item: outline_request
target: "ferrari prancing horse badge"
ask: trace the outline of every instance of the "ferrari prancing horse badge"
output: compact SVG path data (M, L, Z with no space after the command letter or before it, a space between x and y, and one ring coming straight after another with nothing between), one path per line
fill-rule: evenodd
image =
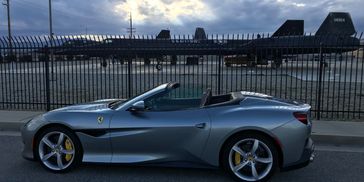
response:
M102 124L103 123L103 119L105 119L101 116L100 116L97 118L98 124Z

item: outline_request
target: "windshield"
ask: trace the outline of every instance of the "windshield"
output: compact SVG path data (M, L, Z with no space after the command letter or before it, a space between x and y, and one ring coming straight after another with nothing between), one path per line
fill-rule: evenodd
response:
M153 88L146 91L138 95L136 95L125 100L119 100L109 104L109 108L114 109L118 108L119 107L125 103L129 102L129 101L134 99L140 96L149 92L154 92L154 90L157 90L163 87L165 87L166 84L164 84L154 87Z

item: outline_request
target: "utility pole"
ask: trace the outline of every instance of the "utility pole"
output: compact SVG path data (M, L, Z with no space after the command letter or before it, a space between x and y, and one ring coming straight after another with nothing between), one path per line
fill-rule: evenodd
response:
M133 33L135 33L135 28L133 27L132 20L132 15L130 11L129 18L129 28L127 28L127 32L129 33L130 38L134 37L133 36Z
M53 66L53 38L54 34L53 33L52 16L52 5L51 0L49 0L49 28L50 40L50 44L49 48L50 48L49 54L50 52L49 60L51 60L51 65L52 81L53 79L53 71L54 73Z
M49 24L50 38L54 39L53 38L53 34L52 19L52 5L51 0L49 0Z
M8 55L12 55L12 42L11 33L11 29L10 14L10 5L9 0L7 0L5 1L7 2L2 4L7 7L7 11L8 25L8 34L9 48L9 52L10 54Z

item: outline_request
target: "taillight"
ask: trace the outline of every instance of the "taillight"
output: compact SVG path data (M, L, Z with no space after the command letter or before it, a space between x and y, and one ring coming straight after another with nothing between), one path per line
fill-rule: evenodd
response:
M301 122L302 123L306 125L308 124L308 117L306 113L296 112L294 114L295 118Z

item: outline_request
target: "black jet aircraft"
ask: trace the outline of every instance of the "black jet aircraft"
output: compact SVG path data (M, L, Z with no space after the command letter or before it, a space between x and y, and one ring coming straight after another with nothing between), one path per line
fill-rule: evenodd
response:
M156 58L158 63L165 59L166 55L172 64L176 64L177 59L177 55L201 55L216 54L215 50L219 50L221 47L221 43L219 44L217 40L211 40L207 39L205 32L202 28L197 28L194 37L184 36L176 36L171 39L170 30L163 30L155 37L145 36L131 37L118 37L106 38L100 42L94 41L83 45L75 44L63 44L55 48L54 53L57 55L84 55L88 57L97 57L117 59L123 64L125 59L138 57L143 59L146 64L150 64L150 59Z
M101 41L83 45L84 46L61 46L56 48L54 52L59 55L86 55L89 57L100 57L107 58L111 57L120 59L136 57L142 58L148 63L151 58L156 58L160 60L166 56L170 56L171 63L176 64L176 55L246 55L247 60L251 66L267 64L268 60L273 60L273 66L278 67L282 64L282 60L289 55L310 54L322 52L325 53L341 53L357 49L359 45L359 39L352 36L355 34L355 29L349 13L333 12L328 15L318 30L315 35L304 35L304 24L303 20L287 20L271 37L265 37L257 36L253 39L246 39L234 40L233 37L227 37L223 40L216 38L207 38L205 31L201 28L197 28L194 37L182 36L177 36L171 37L169 30L162 30L155 38L147 37L125 37L121 38L117 37L111 38L107 38Z
M304 24L303 20L287 20L271 37L263 38L258 36L256 38L241 46L241 53L246 55L252 63L251 65L267 64L267 60L273 60L273 66L278 67L282 64L282 60L289 55L312 54L323 52L323 54L336 53L341 54L341 53L358 49L361 41L353 35L356 33L350 14L343 12L331 12L326 18L314 35L304 35Z

